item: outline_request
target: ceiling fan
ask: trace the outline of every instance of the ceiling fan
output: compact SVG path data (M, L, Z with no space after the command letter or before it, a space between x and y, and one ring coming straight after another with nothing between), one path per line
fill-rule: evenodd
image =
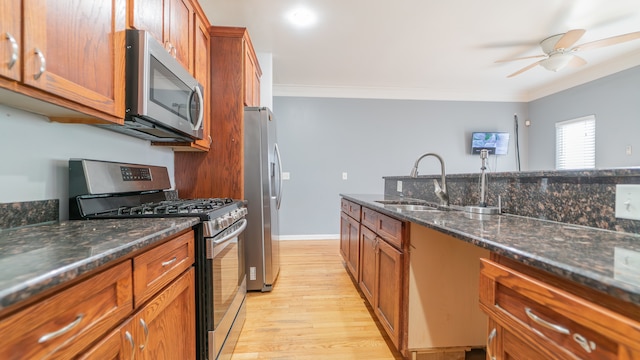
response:
M613 45L637 39L640 39L640 31L611 37L575 46L573 46L584 34L586 30L580 29L574 29L562 34L553 35L541 41L540 45L544 54L517 58L500 60L495 63L538 58L543 58L507 76L509 78L516 76L539 65L548 70L556 72L568 65L575 66L580 66L586 64L585 60L575 54L576 52Z

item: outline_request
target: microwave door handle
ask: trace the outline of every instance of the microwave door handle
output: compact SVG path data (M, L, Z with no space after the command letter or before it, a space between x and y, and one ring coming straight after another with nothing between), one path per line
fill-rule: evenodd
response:
M197 96L199 100L200 107L198 110L198 117L197 122L194 127L195 131L196 130L200 129L201 126L203 121L204 113L204 100L202 92L200 89L200 86L196 85L190 97L190 104L193 99L194 96ZM192 113L188 112L189 121L191 122L191 114Z

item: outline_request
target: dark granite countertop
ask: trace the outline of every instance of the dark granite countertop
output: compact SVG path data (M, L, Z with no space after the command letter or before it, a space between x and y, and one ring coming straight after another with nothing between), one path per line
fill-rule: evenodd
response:
M199 222L199 218L181 217L171 218L68 221L4 230L0 230L0 310L85 274L107 263L129 254L191 227Z
M385 205L377 201L386 200L398 200L418 204L422 201L386 195L356 194L340 194L344 198L396 218L419 224L450 235L456 238L484 248L501 255L549 272L608 294L625 301L640 305L640 235L599 229L505 214L481 216L454 210L433 212L397 211L390 205Z

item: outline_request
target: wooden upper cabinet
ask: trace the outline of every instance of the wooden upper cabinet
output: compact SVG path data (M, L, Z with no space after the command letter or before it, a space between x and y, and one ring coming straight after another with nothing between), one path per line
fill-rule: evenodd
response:
M4 0L0 2L0 39L2 43L0 47L0 76L8 78L12 80L21 80L20 75L20 69L22 65L21 56L21 47L22 43L21 30L21 23L20 0Z
M186 68L193 72L193 66L191 61L191 55L193 51L194 17L194 12L189 0L164 0L169 3L169 7L165 2L165 45L168 41L170 47L170 51L176 59L182 63Z
M250 42L245 41L244 52L244 86L245 90L244 97L244 104L247 106L260 106L260 80L262 73L254 50Z
M125 0L97 0L91 1L69 0L23 0L23 28L21 50L21 58L23 69L23 83L48 93L114 116L124 117L124 58ZM43 97L44 99L55 103L55 99Z
M212 142L210 118L210 72L209 59L210 39L208 31L209 26L207 21L196 15L195 20L194 47L193 52L193 72L194 76L203 87L204 106L203 129L203 139L197 140L184 146L173 146L174 150L179 151L208 151Z
M187 0L131 0L131 13L130 26L136 29L148 31L189 71L193 71L193 65L191 59L193 44L194 22L194 11L191 3Z

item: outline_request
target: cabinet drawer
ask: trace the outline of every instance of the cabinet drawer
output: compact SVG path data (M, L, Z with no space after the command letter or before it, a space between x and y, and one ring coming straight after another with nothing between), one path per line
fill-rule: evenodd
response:
M374 231L377 231L378 216L379 214L378 212L365 207L363 207L361 213L361 223L366 226L370 229Z
M392 218L369 208L363 207L362 210L362 216L361 223L375 232L386 241L397 248L402 250L402 221Z
M360 221L361 206L348 200L342 199L341 202L341 210L346 213L351 217L357 220L358 221Z
M192 230L182 235L142 254L133 259L134 279L134 294L135 306L138 307L169 283L194 263L194 234Z
M378 213L377 226L376 232L388 242L393 245L398 249L402 249L402 221L393 218L382 214Z
M42 301L0 322L0 359L45 359L71 358L97 339L127 316L133 309L131 261L126 261Z
M480 306L492 317L506 327L510 327L515 331L548 346L556 346L567 354L559 354L560 358L572 358L576 356L583 359L619 359L620 344L636 350L640 346L637 341L640 337L640 323L559 288L489 260L481 259L480 290Z

